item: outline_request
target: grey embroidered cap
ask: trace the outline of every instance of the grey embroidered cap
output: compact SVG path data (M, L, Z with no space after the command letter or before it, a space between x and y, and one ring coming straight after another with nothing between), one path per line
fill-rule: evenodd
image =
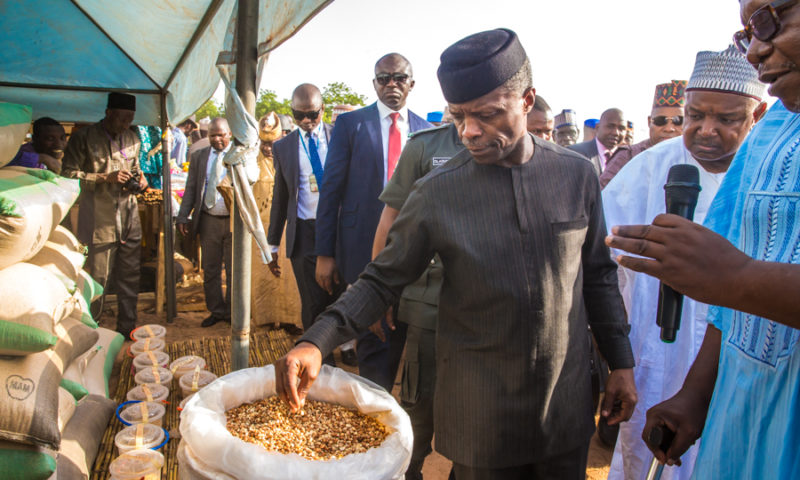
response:
M746 59L745 55L738 51L735 46L731 45L725 50L720 52L704 51L698 52L693 72L686 88L687 92L693 90L707 90L734 93L761 100L765 92L765 85L759 81L757 71Z
M554 128L558 128L570 125L574 126L578 126L576 111L569 109L563 109L561 113L557 114L554 119Z

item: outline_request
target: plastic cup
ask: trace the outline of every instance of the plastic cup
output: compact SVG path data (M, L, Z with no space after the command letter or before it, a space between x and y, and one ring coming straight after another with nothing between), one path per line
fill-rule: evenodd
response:
M198 391L219 377L211 372L203 370L186 374L180 378L179 383L182 391L182 395L186 397Z
M133 363L134 368L137 373L142 370L149 367L155 366L167 368L169 364L169 355L162 351L146 351L141 353L134 358Z
M146 384L160 384L169 389L173 378L172 373L168 369L160 367L149 367L151 368L146 368L139 372L133 377L137 385Z
M119 456L134 450L143 449L151 449L162 444L165 438L165 433L163 429L153 424L139 424L126 427L117 433L115 437L115 444L118 450Z
M134 450L120 456L109 464L109 471L111 475L111 480L161 480L161 469L164 463L164 458L161 453L153 450L143 449L141 450Z
M123 409L119 416L123 421L133 425L141 423L146 423L161 427L163 423L163 418L166 411L165 407L162 403L152 402L137 402Z
M166 329L164 326L156 324L149 324L137 328L132 331L131 334L132 339L136 341L145 339L146 338L158 338L164 340L166 333Z
M135 357L140 354L146 351L161 352L164 350L165 346L164 340L157 338L147 338L134 342L130 347L130 351L131 355Z
M193 372L198 365L202 371L206 366L206 361L201 357L194 355L186 355L175 360L170 364L169 369L173 373L173 377L177 382L183 375Z
M170 392L169 388L161 384L141 384L129 390L126 396L128 401L146 401L159 402L166 401ZM147 394L149 390L150 397L149 399Z

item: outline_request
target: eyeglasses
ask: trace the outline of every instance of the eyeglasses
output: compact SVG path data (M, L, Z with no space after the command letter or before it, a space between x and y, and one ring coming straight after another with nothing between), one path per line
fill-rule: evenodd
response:
M651 121L653 125L661 127L666 125L669 120L674 126L680 126L683 124L684 118L683 116L675 116L671 117L665 116L656 116L651 118Z
M380 73L375 76L375 80L382 86L387 86L392 79L396 84L404 84L409 80L409 75L401 73L395 73L391 74L387 73Z
M734 44L740 52L746 54L753 36L763 42L771 41L779 32L781 27L778 12L794 4L798 0L777 0L758 9L752 14L744 28L733 35L733 40Z
M319 116L321 110L311 111L305 112L292 109L292 113L294 118L299 122L306 118L312 121L316 120Z

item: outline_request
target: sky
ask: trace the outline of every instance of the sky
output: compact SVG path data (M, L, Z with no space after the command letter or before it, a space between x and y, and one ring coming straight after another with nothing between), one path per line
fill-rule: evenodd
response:
M619 107L635 124L637 141L647 137L646 120L651 108L655 85L675 79L689 79L698 50L724 50L730 43L732 34L741 27L737 0L564 0L560 1L472 0L335 0L271 54L264 71L260 88L274 90L280 98L289 98L296 84L310 82L322 88L330 82L343 82L368 98L368 104L377 99L372 83L374 64L383 54L395 51L407 57L412 64L416 83L408 98L408 108L424 117L427 112L444 109L445 104L436 76L440 53L448 46L469 34L500 27L510 28L517 33L532 63L534 88L558 114L564 107L576 110L580 121L598 117L606 108Z

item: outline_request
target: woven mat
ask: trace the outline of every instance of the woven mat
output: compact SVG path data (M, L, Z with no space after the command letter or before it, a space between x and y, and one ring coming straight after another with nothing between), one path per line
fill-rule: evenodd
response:
M207 363L207 369L219 376L230 373L230 337L225 337L189 340L168 345L167 349L171 360L190 354L203 357ZM250 339L249 362L250 366L262 366L273 362L285 354L293 345L291 338L282 330L272 330L251 335ZM173 480L178 478L177 450L179 441L179 413L177 409L182 399L180 388L172 387L170 392L164 426L169 432L171 439L161 452L165 457L165 464L162 470L162 479ZM114 440L117 433L125 426L114 416L104 434L92 471L91 479L105 480L110 478L109 468L110 462L118 456ZM132 359L126 355L122 363L118 385L113 398L118 404L124 402L128 391L136 386L132 369Z

